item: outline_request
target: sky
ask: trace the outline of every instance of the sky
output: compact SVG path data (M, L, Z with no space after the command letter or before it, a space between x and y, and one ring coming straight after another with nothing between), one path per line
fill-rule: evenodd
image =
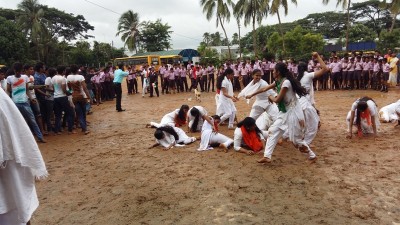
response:
M118 20L121 14L129 10L137 12L141 21L154 21L160 18L163 23L168 23L172 31L171 38L172 48L177 49L190 48L197 49L198 45L202 41L202 37L205 32L213 33L217 31L223 33L221 27L216 28L216 21L215 17L208 21L203 13L199 0L96 0L38 0L40 4L47 5L69 13L77 14L83 15L90 24L96 28L92 31L87 33L96 37L88 41L94 41L112 43L116 47L123 47L123 43L120 38L116 36ZM342 11L341 6L336 7L337 0L330 0L329 5L323 5L321 0L297 0L297 6L290 3L287 16L281 16L282 22L291 22L303 18L312 13L319 13L327 11ZM228 37L231 38L233 34L238 32L238 28L235 19L231 17L231 21L225 25ZM20 0L0 0L0 7L16 9ZM261 25L270 25L278 23L277 16L269 16L262 21ZM245 27L241 23L241 32L242 36L252 30L251 26ZM351 2L362 2L362 0L354 0Z

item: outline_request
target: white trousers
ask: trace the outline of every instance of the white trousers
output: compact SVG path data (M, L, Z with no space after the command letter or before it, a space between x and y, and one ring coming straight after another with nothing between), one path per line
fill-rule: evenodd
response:
M233 140L222 134L218 133L213 133L210 138L209 145L222 144L223 144L227 147L231 145L233 142Z
M235 117L236 113L236 111L234 111L230 114L228 114L226 113L221 116L221 121L220 123L224 122L227 119L229 119L229 123L228 127L233 127Z
M147 78L145 78L143 84L142 94L143 98L144 96L147 92L147 88L148 86L147 82Z
M318 129L319 117L314 107L310 106L311 107L308 107L303 110L305 119L305 133L304 140L308 146L309 145L310 145L316 136Z
M264 153L264 157L271 159L274 150L279 140L283 135L286 132L279 127L281 127L283 122L282 118L277 118L268 131L268 137ZM296 132L295 138L293 144L302 146L304 145L308 147L309 153L309 158L315 158L316 156L314 152L306 145L301 135L301 132Z

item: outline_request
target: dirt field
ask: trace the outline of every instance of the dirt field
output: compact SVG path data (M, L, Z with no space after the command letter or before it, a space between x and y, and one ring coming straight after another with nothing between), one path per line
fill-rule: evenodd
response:
M199 142L185 147L164 151L160 148L148 149L153 142L153 129L143 128L149 121L160 121L163 115L184 103L192 106L200 104L188 98L195 98L193 93L176 94L151 98L139 95L127 96L125 90L122 102L127 112L116 113L113 101L94 107L94 114L89 116L91 135L80 134L47 137L48 143L39 145L51 176L36 185L41 204L32 219L33 225L58 224L113 224L300 224L400 224L400 128L394 129L392 124L382 124L379 134L380 138L375 141L371 138L347 140L345 117L351 105L356 98L367 95L375 99L379 108L400 99L400 89L386 94L375 91L325 91L316 93L317 105L322 115L322 126L313 144L318 160L313 164L308 164L305 157L289 143L278 146L274 153L272 165L260 165L255 162L261 155L252 156L236 153L232 150L226 153L216 151L196 152ZM211 113L215 112L214 93L203 93L201 105ZM239 120L248 115L250 108L243 99L237 104ZM234 135L226 126L221 128L221 133Z

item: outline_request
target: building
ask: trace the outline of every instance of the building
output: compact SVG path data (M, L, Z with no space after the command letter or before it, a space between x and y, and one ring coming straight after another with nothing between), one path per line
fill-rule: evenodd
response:
M177 49L179 50L174 50L162 51L152 52L138 53L134 55L131 56L133 57L138 56L157 55L161 57L162 56L167 56L178 55L182 56L182 61L185 63L189 61L192 61L193 57L199 57L200 55L198 51L193 49Z

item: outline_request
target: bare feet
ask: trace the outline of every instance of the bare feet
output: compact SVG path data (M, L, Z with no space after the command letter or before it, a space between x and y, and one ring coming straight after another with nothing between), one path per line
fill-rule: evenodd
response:
M68 135L75 134L77 133L74 131L70 131L72 132L68 132Z
M256 162L261 163L263 164L266 163L271 163L272 162L271 159L267 158L268 157L264 157Z
M283 141L282 137L281 139L278 140L278 145L282 145Z

